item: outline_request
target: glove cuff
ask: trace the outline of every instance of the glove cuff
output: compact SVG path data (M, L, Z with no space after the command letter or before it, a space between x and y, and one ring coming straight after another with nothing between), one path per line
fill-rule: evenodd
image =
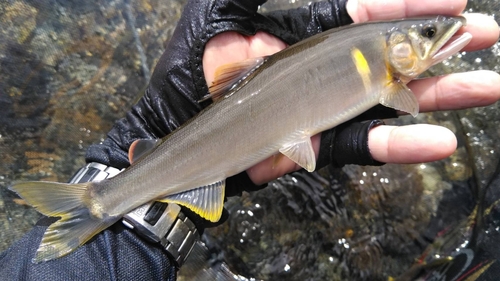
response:
M328 131L322 133L319 156L317 163L318 169L327 165L330 164L336 167L341 167L347 164L367 165L378 166L386 164L373 159L369 150L368 143L368 133L372 128L386 123L380 120L371 120L373 121L358 123L348 123L340 125Z

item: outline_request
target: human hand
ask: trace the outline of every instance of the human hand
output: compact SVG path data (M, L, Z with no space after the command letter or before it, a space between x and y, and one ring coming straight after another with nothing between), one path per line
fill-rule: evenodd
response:
M439 126L421 124L408 126L378 126L369 131L368 144L373 159L381 162L400 163L416 163L433 161L448 157L456 148L456 138L450 130ZM413 81L408 84L417 97L422 112L457 109L488 105L500 99L500 75L491 71L475 71L473 72L459 73ZM245 36L235 32L225 32L211 39L206 46L203 58L204 73L209 86L213 80L215 69L221 65L254 57L264 56L277 52L287 46L284 42L272 35L260 31L253 36ZM398 0L385 1L351 0L347 2L347 10L354 22L384 20L433 14L458 15L466 6L466 0L446 1L436 1ZM484 15L466 13L467 25L462 31L472 33L473 39L463 50L472 51L489 47L497 41L499 36L499 27L493 19ZM246 170L250 178L256 184L265 183L287 173L300 169L296 163L286 158L276 164L272 157ZM312 136L313 146L317 156L319 151L320 135Z

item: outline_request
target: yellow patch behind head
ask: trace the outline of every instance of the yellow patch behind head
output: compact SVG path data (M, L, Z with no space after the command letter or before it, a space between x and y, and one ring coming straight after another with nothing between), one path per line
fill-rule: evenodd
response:
M365 57L361 51L357 48L354 47L351 51L351 56L356 67L358 73L362 79L365 90L369 90L371 86L371 71L368 63Z

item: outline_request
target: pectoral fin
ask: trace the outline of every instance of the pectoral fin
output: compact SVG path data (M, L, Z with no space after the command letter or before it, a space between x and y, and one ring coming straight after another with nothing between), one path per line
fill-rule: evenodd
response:
M188 208L205 219L215 223L220 219L223 209L224 202L225 180L223 180L212 184L169 196L157 201L160 201L170 203L175 203L184 206Z
M410 114L414 117L416 117L419 111L419 105L417 99L413 93L404 83L400 82L391 82L391 86L387 88L385 92L380 96L379 103L385 106L398 110L406 112Z
M316 157L313 149L312 144L310 137L305 137L301 139L288 145L282 147L279 151L280 152L305 169L310 172L315 170L316 161Z
M140 139L142 140L137 140L132 143L129 149L129 161L131 164L138 161L140 159L149 154L156 149L157 146L162 143L161 139Z

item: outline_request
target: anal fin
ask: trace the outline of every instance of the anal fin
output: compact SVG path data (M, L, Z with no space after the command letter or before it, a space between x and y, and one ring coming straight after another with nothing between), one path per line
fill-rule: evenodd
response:
M212 222L217 222L220 218L222 214L224 203L225 179L212 184L169 196L158 200L159 201L170 203L175 203L184 206L188 208L203 218Z
M310 172L315 170L316 161L316 157L313 149L312 144L310 137L305 137L301 139L289 144L282 147L279 151L280 152L305 169Z

